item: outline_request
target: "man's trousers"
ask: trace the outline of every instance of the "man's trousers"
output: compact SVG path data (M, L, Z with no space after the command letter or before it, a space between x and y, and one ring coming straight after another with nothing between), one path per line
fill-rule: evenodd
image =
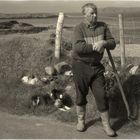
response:
M105 79L104 74L103 74L105 70L104 66L100 63L96 64L86 63L82 61L77 60L73 60L72 65L72 69L74 76L74 80L76 91L76 105L80 106L85 105L87 104L87 100L86 97L88 93L90 87L95 98L98 109L100 112L104 112L104 111L108 110L108 103L105 90Z

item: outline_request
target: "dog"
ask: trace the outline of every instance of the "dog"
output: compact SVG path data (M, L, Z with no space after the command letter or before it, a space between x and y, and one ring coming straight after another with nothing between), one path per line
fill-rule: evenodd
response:
M36 107L42 104L49 105L53 105L57 108L62 111L66 111L71 109L71 107L73 104L73 102L70 96L65 93L64 92L63 90L59 89L54 89L52 90L51 91L51 92L44 95L38 94L32 96L31 98L32 106L35 107Z
M136 119L138 116L138 98L136 97L140 96L140 75L131 75L125 71L124 71L119 74L119 77L122 84L122 86L124 90L125 95L129 105L131 115L130 115L132 119ZM124 116L125 109L124 105L118 84L114 73L112 72L111 72L106 75L105 76L106 83L105 88L107 95L107 96L109 100L111 105L110 105L112 109L112 113L115 110L117 110L113 113L120 114L120 117ZM115 108L116 108L118 109L114 109Z

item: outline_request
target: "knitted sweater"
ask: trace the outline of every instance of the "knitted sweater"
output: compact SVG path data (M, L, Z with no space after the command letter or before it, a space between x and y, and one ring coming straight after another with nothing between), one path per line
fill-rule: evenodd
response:
M94 26L90 27L85 22L81 22L80 24L75 27L74 32L73 41L73 45L72 58L75 59L91 63L96 63L100 62L103 56L103 53L100 53L96 51L93 51L92 47L92 43L96 42L100 40L106 40L107 42L106 46L103 47L110 49L114 49L116 45L115 42L115 41L110 32L107 26L104 22L96 22L98 23Z

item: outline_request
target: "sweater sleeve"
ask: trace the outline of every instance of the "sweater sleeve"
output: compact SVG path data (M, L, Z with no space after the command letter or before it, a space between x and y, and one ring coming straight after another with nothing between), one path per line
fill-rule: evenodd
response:
M87 44L85 40L84 41L84 36L82 31L81 30L79 26L77 26L74 28L73 43L73 51L79 54L88 54L93 52L92 48L92 44Z
M111 33L107 25L105 25L105 40L107 41L107 45L106 43L105 48L112 50L116 47L116 44L114 38L113 38Z

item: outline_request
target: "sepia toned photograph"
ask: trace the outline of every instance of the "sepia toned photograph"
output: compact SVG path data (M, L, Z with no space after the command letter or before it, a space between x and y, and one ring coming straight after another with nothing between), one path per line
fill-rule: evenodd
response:
M0 0L0 139L140 139L140 0L128 1L130 0L40 0Z

